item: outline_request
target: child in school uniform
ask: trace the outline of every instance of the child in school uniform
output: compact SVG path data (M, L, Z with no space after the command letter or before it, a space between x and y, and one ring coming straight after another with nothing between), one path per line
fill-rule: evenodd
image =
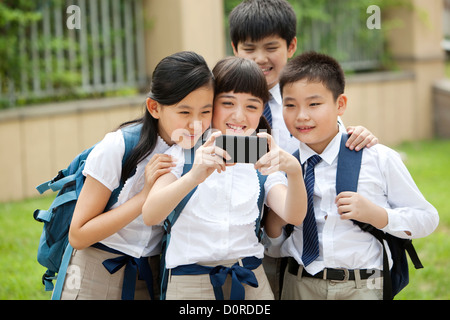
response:
M361 230L351 219L364 223L401 238L409 239L425 237L436 229L439 219L437 211L421 194L398 154L388 147L378 144L363 152L357 192L343 192L336 194L336 172L342 132L336 123L337 117L343 115L347 105L347 98L344 92L345 82L344 73L336 60L326 55L312 52L300 55L288 62L280 77L280 86L283 98L283 116L290 133L299 140L300 161L305 167L305 184L309 185L313 180L311 199L311 225L305 221L300 225L296 225L288 238L283 243L284 233L280 226L284 224L275 216L266 231L271 238L274 252L279 248L281 256L289 256L283 286L282 299L383 299L382 281L370 278L382 276L383 262L383 249L381 243L369 233ZM312 229L317 229L317 236L309 235ZM308 176L308 166L312 169ZM342 274L347 274L343 281Z
M205 131L210 126L214 91L213 76L204 59L193 52L179 52L161 60L153 74L150 93L146 101L147 110L142 118L122 124L118 130L107 134L103 140L98 143L87 158L83 174L86 178L75 209L69 232L69 240L74 250L68 269L70 276L66 278L62 293L61 299L120 299L125 297L139 299L159 298L159 262L163 230L161 226L146 226L143 222L141 214L142 206L153 183L158 177L170 171L174 164L173 159L164 153L176 142L172 140L172 133L177 130L188 130L193 122L193 118L184 116L183 111L188 107ZM125 147L122 131L133 125L142 125L139 141L122 168L122 159ZM108 212L103 212L112 192L119 184L121 180L126 181L117 201ZM189 147L193 146L198 136L187 142ZM137 267L137 271L129 273ZM73 281L75 275L78 281Z
M300 165L294 157L278 147L268 133L257 133L268 138L270 151L253 164L238 163L228 166L224 160L230 157L224 150L214 145L215 140L220 134L237 135L253 135L257 129L264 128L265 120L262 115L264 104L268 98L267 85L262 72L253 61L235 57L228 57L218 62L213 71L215 78L215 94L212 126L219 131L212 134L209 138L196 152L192 169L181 177L184 162L183 151L180 146L173 146L168 152L177 159L177 165L170 174L163 175L155 183L143 208L144 221L150 226L162 222L185 196L192 190L197 187L175 224L171 226L171 236L166 255L166 266L169 270L166 299L274 299L273 294L261 263L265 251L255 232L256 220L259 215L258 200L260 189L257 169L267 177L264 187L265 202L286 221L302 222L306 209L306 195ZM224 284L212 285L222 277ZM279 170L286 172L286 178Z
M297 21L295 13L290 3L285 0L244 0L233 9L228 18L230 30L231 45L235 56L251 59L257 63L264 73L270 93L270 99L265 105L264 114L272 129L272 134L275 140L280 147L291 154L298 149L298 140L289 131L284 123L282 111L282 101L279 84L279 75L289 59L293 57L297 49ZM371 147L379 141L370 131L361 126L351 127L346 128L350 135L347 145L351 150L358 150L364 147ZM338 118L339 125L345 130L342 120Z
M295 12L289 2L285 0L244 0L233 9L229 16L231 45L235 56L251 59L256 62L263 72L267 82L270 94L270 99L265 105L263 114L267 119L272 129L272 135L279 146L291 154L298 149L298 139L288 131L283 118L283 112L279 81L279 75L289 59L293 57L297 49L297 21ZM358 150L364 147L371 147L379 141L370 131L361 126L347 128L350 135L346 145L352 150ZM280 259L275 259L267 255L263 261L265 269L276 297L279 298L280 269L281 271ZM337 121L344 132L346 130L341 119Z

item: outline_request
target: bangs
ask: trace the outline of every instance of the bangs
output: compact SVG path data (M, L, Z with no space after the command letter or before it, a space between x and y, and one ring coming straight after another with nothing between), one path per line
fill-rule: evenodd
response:
M269 100L269 94L266 80L262 71L254 61L246 59L234 57L228 57L218 62L213 71L215 79L215 95L226 92L247 93L261 99L264 104Z

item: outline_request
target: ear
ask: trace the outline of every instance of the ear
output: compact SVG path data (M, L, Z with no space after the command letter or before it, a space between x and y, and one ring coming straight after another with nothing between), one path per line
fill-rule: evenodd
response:
M156 101L150 98L147 98L146 100L146 104L148 112L150 113L153 118L158 119L160 118L160 113L161 109L160 104Z
M231 40L231 44L233 51L233 53L236 57L238 54L238 53L237 49L232 41Z
M347 96L345 94L341 94L338 98L337 101L337 105L338 107L337 112L338 110L338 115L341 116L343 115L346 109L347 105Z
M297 37L294 37L290 43L288 47L288 53L287 57L290 58L294 55L297 49Z

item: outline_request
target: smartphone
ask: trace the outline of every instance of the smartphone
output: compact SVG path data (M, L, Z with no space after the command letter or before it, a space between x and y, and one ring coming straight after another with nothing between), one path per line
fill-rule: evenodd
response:
M226 163L256 163L262 156L268 152L268 145L267 138L264 138L256 136L240 136L226 135L222 135L216 138L216 146L217 146L225 150L231 156L231 160L226 160Z

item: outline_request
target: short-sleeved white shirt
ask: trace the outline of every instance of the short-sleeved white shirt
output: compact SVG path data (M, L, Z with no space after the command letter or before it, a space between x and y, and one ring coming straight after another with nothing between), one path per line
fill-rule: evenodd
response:
M185 207L171 230L171 239L166 255L166 268L173 268L180 265L242 258L252 256L263 258L264 248L256 236L255 229L255 222L259 214L259 209L257 204L260 191L258 175L252 164L238 164L227 167L225 172L219 173L215 171L202 183L198 187ZM172 172L178 179L182 175L184 163L184 152L179 146L173 145L167 153L177 158L177 166L173 168ZM284 173L277 172L268 176L264 185L265 197L273 186L280 184L288 185Z
M124 154L125 146L123 135L120 129L116 131L106 134L103 140L96 145L87 158L83 174L91 176L112 191L119 186L122 169L122 159ZM99 242L109 247L134 257L151 256L161 253L160 245L163 233L162 226L146 226L143 221L142 215L139 215L136 219L114 234ZM141 191L144 185L145 173L145 167L155 153L163 153L170 147L158 135L156 146L149 156L148 156L137 165L136 172L133 176L126 180L125 184L118 198L117 202L112 208L118 207L133 197Z

